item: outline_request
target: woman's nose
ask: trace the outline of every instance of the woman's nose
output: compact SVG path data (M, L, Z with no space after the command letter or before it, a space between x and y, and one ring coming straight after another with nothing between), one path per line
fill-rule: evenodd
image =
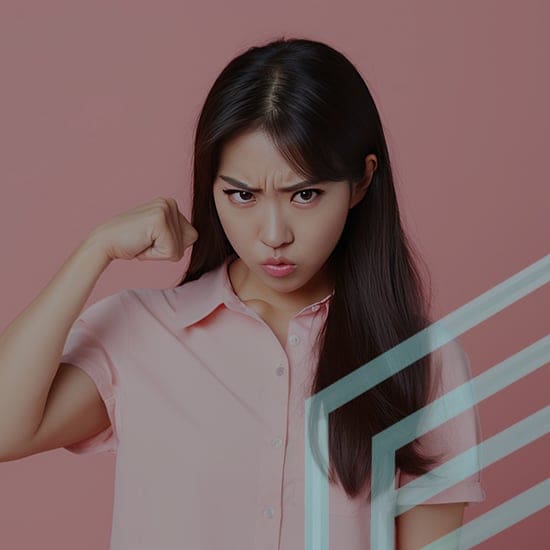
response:
M292 233L290 227L285 219L282 211L276 206L269 208L261 214L261 240L268 246L272 248L277 248L286 243L290 242L292 239Z

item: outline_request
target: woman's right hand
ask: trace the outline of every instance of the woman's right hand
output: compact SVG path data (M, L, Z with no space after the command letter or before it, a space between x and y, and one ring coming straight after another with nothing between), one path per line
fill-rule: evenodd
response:
M110 259L164 260L179 261L183 256L185 249L193 244L198 238L198 232L183 215L179 210L175 199L158 197L147 203L140 205L113 217L93 230L91 237L99 241Z

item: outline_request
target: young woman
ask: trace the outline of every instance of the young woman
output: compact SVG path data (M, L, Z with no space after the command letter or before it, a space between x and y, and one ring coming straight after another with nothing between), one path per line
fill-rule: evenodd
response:
M284 550L304 549L304 401L431 324L427 293L402 226L381 119L366 84L351 62L327 44L305 39L281 39L246 51L228 63L212 86L199 117L195 140L192 220L189 224L173 199L158 198L118 216L96 228L51 282L43 297L7 329L0 342L1 369L13 392L34 399L21 405L6 395L3 434L5 460L62 446L75 453L117 452L114 517L111 549L190 548L194 550L276 548ZM350 550L370 548L371 437L470 378L469 358L455 339L331 413L329 421L330 486L329 505L329 547ZM417 549L462 525L464 505L485 499L478 473L396 517L396 545L399 550ZM478 414L475 409L401 448L396 454L398 488L480 441ZM192 244L190 264L176 287L163 289L125 289L80 311L99 275L113 259L179 259ZM64 309L49 325L49 370L45 369L43 355L21 367L18 380L7 364L17 365L15 339L62 304ZM395 505L415 502L415 492L404 487Z

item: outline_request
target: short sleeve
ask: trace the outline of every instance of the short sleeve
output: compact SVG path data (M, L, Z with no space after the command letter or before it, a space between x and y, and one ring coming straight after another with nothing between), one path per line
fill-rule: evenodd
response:
M118 420L120 369L122 358L127 347L127 322L123 296L125 290L121 292L105 297L96 302L83 311L73 324L68 334L61 357L59 362L68 363L81 369L88 374L95 384L107 410L111 423L109 427L102 431L81 441L63 447L74 454L95 454L103 451L116 453L119 439L119 425Z
M468 407L461 413L453 418L444 405L446 421L418 438L421 450L428 454L442 454L439 460L430 470L475 446L472 460L478 472L425 500L420 497L418 488L406 487L409 482L419 477L405 472L399 472L398 481L399 492L397 498L397 505L435 504L441 503L460 502L472 503L484 501L486 496L481 484L481 476L478 444L482 442L482 435L475 397L471 385L467 385L461 392L461 399L465 399ZM455 338L432 352L433 361L431 362L432 390L429 403L472 379L469 357L459 342ZM446 480L440 476L435 476L432 481L422 482L422 486L440 485Z

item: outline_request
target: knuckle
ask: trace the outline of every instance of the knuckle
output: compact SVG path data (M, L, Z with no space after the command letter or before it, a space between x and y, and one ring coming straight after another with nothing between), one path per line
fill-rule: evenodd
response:
M157 205L161 207L162 209L166 211L170 211L171 207L171 200L172 199L168 198L159 197L157 200Z
M166 219L170 211L170 209L166 201L162 201L157 204L157 207L155 211L157 215L161 216L164 219Z

